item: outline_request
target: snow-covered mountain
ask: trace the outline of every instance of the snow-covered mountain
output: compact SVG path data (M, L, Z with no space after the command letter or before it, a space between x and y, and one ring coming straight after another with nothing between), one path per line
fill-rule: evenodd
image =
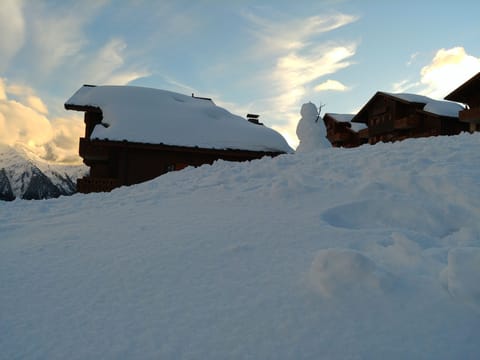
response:
M479 164L480 134L454 136L408 140L391 144L365 145L354 149L329 148L242 163L222 162L170 173L146 183L116 189L109 193L80 194L35 202L0 202L0 359L273 359L278 360L303 359L436 359L480 359L480 170Z
M0 200L12 200L16 198L29 199L41 199L54 198L64 195L70 195L76 192L76 179L83 176L89 169L83 165L60 165L43 160L25 148L20 146L13 147L8 145L0 144Z

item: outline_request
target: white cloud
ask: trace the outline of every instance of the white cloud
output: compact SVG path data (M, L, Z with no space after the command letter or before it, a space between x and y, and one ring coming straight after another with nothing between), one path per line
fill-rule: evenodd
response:
M84 28L99 10L106 2L106 0L86 0L81 2L69 2L50 4L43 2L30 2L28 9L29 33L32 43L31 44L35 60L42 75L48 75L58 67L75 59L88 44L88 40L86 36Z
M404 93L412 90L413 92L415 88L422 84L419 82L412 82L408 79L404 79L393 84L392 87L392 92L397 93Z
M68 119L61 119L55 118L50 120L46 116L48 110L42 100L37 96L31 88L19 85L8 85L4 79L0 79L0 143L11 145L22 144L28 147L40 156L49 160L79 162L78 149L78 138L83 135L84 127L81 116L73 116ZM11 95L17 99L9 98Z
M22 11L23 3L21 0L2 0L0 8L0 72L4 71L8 66L11 60L22 47L25 39L25 22Z
M456 47L449 49L442 49L438 50L431 63L421 69L421 84L425 87L422 94L436 98L441 98L445 96L478 72L480 72L480 58L467 54L463 47Z
M333 80L328 80L314 88L313 83L324 76L332 74L351 65L351 59L356 53L357 43L353 41L319 41L318 36L356 21L357 16L335 13L285 21L274 21L250 14L247 16L252 25L252 31L257 39L257 43L249 53L257 57L266 57L274 59L274 68L261 76L265 84L269 84L271 97L256 101L255 105L266 118L274 119L275 124L274 128L281 132L288 140L291 145L295 146L298 142L295 134L296 124L299 119L299 111L302 103L313 99L305 99L306 94L327 89L331 90L344 91L349 88L345 85Z
M349 90L349 88L340 82L335 80L334 80L329 79L324 82L314 87L314 91L318 92L327 91L341 91L341 92Z
M335 13L322 16L314 16L306 18L301 18L285 21L273 21L269 19L252 14L245 14L253 26L253 34L260 40L255 49L256 53L269 54L287 51L300 50L307 46L310 39L314 36L319 35L344 26L357 20L358 18L354 16L338 13Z
M137 70L129 67L125 68L125 52L127 48L127 44L124 40L117 38L112 39L100 49L96 54L92 56L93 60L86 67L84 77L84 82L99 85L103 84L118 85L125 85L137 79L151 75L147 70Z
M480 58L468 54L463 47L454 47L449 49L439 49L435 54L431 62L423 67L418 75L418 80L406 79L401 80L392 84L392 91L397 93L408 92L417 93L438 99L442 99L452 91L480 71Z

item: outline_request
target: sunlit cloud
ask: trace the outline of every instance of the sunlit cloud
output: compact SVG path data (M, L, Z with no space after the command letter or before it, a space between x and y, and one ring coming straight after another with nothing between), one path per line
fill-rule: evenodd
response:
M438 50L435 56L430 64L422 68L420 82L426 87L421 93L436 98L440 98L445 96L478 72L480 72L480 58L467 54L463 47L455 47L450 49L442 49Z
M44 159L54 161L79 163L78 150L78 138L82 135L84 127L81 116L73 116L69 119L47 118L48 110L43 101L37 96L31 88L20 85L8 85L4 79L0 79L0 142L11 146L19 144L27 147ZM11 94L8 89L14 90Z
M253 30L254 36L258 38L259 42L255 48L255 51L262 54L269 54L303 49L314 36L331 31L356 21L359 17L339 13L327 14L323 16L314 16L307 18L301 18L285 21L273 21L267 18L249 13L246 16L253 26Z
M25 40L25 20L22 11L23 1L19 0L2 0L0 11L0 72L3 72L8 66L11 60L22 47Z
M275 59L273 69L262 76L267 84L271 85L270 97L258 100L256 104L262 113L270 119L274 119L276 130L280 131L294 147L298 142L295 132L296 125L300 117L299 113L302 103L314 99L305 99L308 94L312 95L320 91L330 90L343 91L349 90L347 86L334 79L325 80L315 86L315 82L325 76L333 74L353 64L351 59L356 53L357 43L353 41L319 41L318 37L324 34L356 21L358 17L351 15L335 13L322 16L315 16L284 21L275 21L255 15L249 14L248 18L252 25L252 31L257 40L252 52L254 56L263 56Z
M336 80L333 80L329 79L319 84L314 87L314 91L318 92L327 91L339 91L341 92L349 90L349 87L346 86L340 82Z

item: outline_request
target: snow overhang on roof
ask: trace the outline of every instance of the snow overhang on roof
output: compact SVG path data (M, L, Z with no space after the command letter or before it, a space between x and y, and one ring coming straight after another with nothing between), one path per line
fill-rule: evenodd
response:
M352 121L355 122L362 122L362 116L368 107L375 98L379 96L385 96L396 99L405 103L415 103L424 105L421 110L428 113L439 116L458 118L458 113L465 108L458 103L442 100L437 100L421 95L406 93L397 93L377 92L357 114Z
M250 123L245 119L231 113L225 109L215 105L211 100L189 96L164 90L132 86L82 86L65 104L66 109L85 111L100 109L103 115L102 122L109 125L108 127L96 126L91 136L92 139L105 139L119 141L127 140L133 142L219 149L234 149L256 151L281 152L289 153L293 151L282 136L277 132L269 128Z

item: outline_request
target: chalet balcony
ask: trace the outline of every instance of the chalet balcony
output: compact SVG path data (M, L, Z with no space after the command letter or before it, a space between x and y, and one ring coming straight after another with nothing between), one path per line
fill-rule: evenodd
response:
M413 116L408 116L399 119L395 119L394 122L394 127L396 130L411 129L418 127L419 123L419 119L417 117Z
M463 122L466 122L478 124L480 123L480 106L476 108L466 109L459 112L459 120Z

